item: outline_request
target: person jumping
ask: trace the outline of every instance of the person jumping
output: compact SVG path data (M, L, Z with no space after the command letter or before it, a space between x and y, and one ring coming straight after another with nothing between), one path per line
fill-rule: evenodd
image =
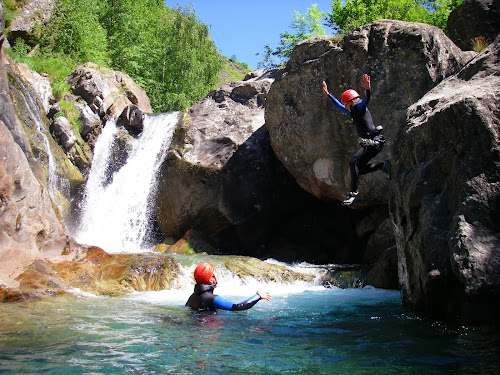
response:
M342 93L339 102L334 96L329 93L327 85L325 81L322 82L323 88L323 92L328 96L335 107L341 111L350 115L356 128L359 138L358 140L360 147L350 160L351 189L347 194L348 198L342 203L349 206L360 199L358 189L359 176L365 174L374 172L381 169L388 174L390 173L390 161L370 163L370 160L380 152L385 142L385 138L381 134L383 127L374 125L371 114L367 106L370 99L371 87L370 76L363 74L361 85L366 90L362 100L359 94L353 89L349 89Z

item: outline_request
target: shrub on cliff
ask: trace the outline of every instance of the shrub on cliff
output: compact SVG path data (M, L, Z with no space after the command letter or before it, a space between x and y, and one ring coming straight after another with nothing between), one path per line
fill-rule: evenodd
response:
M332 2L332 12L328 14L327 23L336 31L340 33L347 33L361 26L374 21L382 19L390 19L430 24L439 27L445 31L448 16L450 12L465 0L354 0L336 0Z

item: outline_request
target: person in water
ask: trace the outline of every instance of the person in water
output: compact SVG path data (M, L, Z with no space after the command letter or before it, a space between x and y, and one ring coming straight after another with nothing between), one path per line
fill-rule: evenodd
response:
M371 114L367 106L370 100L371 88L370 76L363 74L361 84L365 91L364 97L361 99L359 93L350 88L341 94L340 103L334 96L329 93L327 85L325 81L322 82L324 94L328 96L335 107L341 111L351 116L359 137L359 143L360 147L350 160L351 189L347 194L348 198L342 202L345 206L352 204L360 199L358 189L359 176L365 174L371 173L381 169L388 174L390 173L390 161L370 163L370 160L374 157L382 150L385 140L381 134L383 127L374 125Z
M213 293L214 290L217 285L217 280L214 274L215 268L211 263L205 262L201 262L196 268L194 272L194 277L196 281L194 292L189 298L186 305L195 310L216 310L218 309L236 311L240 311L249 309L255 305L259 300L263 299L270 301L272 297L269 293L265 292L259 291L253 296L239 303L235 304Z

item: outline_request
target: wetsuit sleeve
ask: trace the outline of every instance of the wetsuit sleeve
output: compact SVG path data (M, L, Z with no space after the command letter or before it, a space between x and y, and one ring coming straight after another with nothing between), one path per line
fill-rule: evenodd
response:
M367 107L371 96L371 90L367 90L366 89L365 94L361 102L356 105L358 110L360 111L360 112Z
M255 305L261 298L257 293L255 295L244 301L237 304L230 302L219 296L216 296L213 302L214 304L214 308L218 309L236 311L240 311L249 309Z
M347 114L349 114L349 112L345 107L345 106L338 101L332 94L329 94L328 96L330 99L333 105L338 109L343 112Z

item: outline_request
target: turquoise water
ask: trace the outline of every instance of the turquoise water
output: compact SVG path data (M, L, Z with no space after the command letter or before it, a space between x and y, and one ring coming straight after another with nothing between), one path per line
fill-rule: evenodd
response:
M139 293L126 297L96 297L85 295L77 297L56 297L45 300L0 305L0 373L11 374L327 374L491 374L498 373L499 338L464 328L452 331L413 317L402 308L399 293L371 288L353 289L296 288L288 286L280 293L277 285L272 302L261 301L251 310L239 312L196 313L184 307L185 298L190 294L187 290ZM239 303L242 296L224 296Z

